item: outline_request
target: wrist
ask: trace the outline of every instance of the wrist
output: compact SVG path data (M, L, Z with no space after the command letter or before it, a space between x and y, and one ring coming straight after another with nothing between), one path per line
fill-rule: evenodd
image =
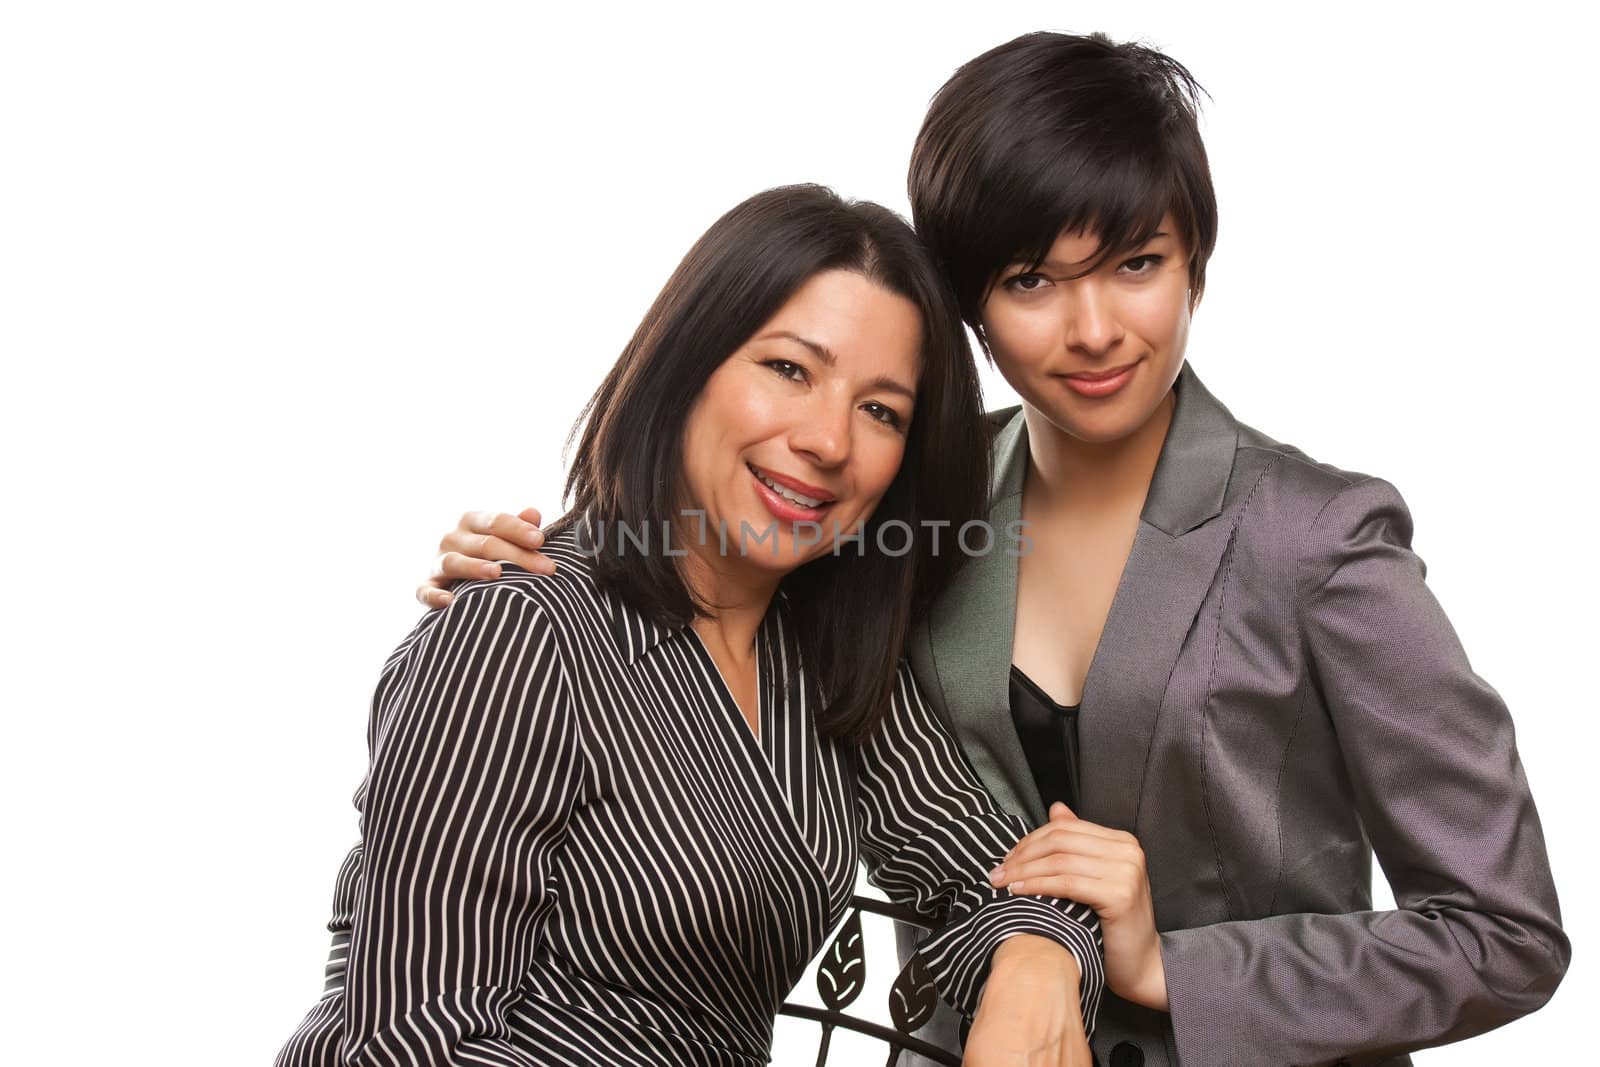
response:
M1164 968L1158 939L1151 949L1144 964L1139 970L1138 977L1132 987L1125 993L1118 991L1118 995L1135 1004L1158 1011L1167 1012L1169 1008Z
M1007 938L997 946L991 959L991 973L1007 973L1030 970L1048 970L1069 980L1076 987L1081 981L1081 968L1076 958L1067 948L1048 938L1032 934L1018 934Z

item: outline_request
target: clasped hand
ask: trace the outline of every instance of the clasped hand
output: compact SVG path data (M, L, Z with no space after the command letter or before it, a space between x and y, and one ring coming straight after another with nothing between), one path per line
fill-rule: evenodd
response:
M1015 893L1071 898L1094 909L1101 921L1108 988L1124 999L1157 1010L1168 1011L1165 978L1143 850L1131 834L1079 819L1064 803L1052 804L1048 823L1024 837L991 873L992 884Z

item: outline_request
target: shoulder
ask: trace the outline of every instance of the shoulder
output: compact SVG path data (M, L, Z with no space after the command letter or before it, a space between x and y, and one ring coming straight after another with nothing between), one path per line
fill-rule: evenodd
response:
M1017 440L1016 434L1008 432L1011 427L1022 420L1022 410L1019 404L987 412L984 417L986 435L992 465L1003 462L1006 454L1006 443Z
M555 575L534 574L504 560L498 578L457 582L452 586L453 598L448 607L428 613L392 656L385 671L414 671L445 656L450 663L465 657L483 670L520 665L531 651L542 670L564 672L568 665L610 642L612 611L607 595L597 585L586 556L568 535L553 535L542 551L557 563Z
M363 840L368 842L401 840L409 833L407 811L449 804L463 782L513 783L514 792L565 790L581 780L584 725L573 687L569 643L561 638L541 597L531 595L513 575L479 583L424 619L386 669L372 701L368 733L369 771L356 802L363 815Z
M1353 563L1380 558L1403 561L1407 571L1422 575L1426 570L1411 551L1413 528L1410 512L1399 490L1383 478L1320 461L1299 450L1241 424L1234 474L1229 493L1238 509L1236 523L1241 539L1255 546L1273 545L1270 555L1292 571L1293 584L1303 591L1320 587L1330 575ZM1255 559L1269 554L1256 552Z
M554 575L535 574L507 561L501 561L501 574L498 578L462 581L452 586L454 598L446 613L458 609L472 614L493 609L494 605L520 605L536 610L550 625L560 628L585 615L605 611L605 595L595 580L588 555L579 548L572 532L568 530L552 536L540 550L557 564Z
M1348 513L1374 510L1404 512L1404 504L1398 490L1383 478L1318 460L1294 445L1286 444L1241 423L1229 495L1241 506L1243 522L1269 521L1305 535L1332 522L1336 526Z
M563 736L574 727L571 714L572 618L594 593L586 573L560 573L568 561L561 559L555 577L536 576L506 562L498 579L457 583L450 605L425 615L388 661L372 704L369 732L374 788L409 787L392 773L417 745L449 755L436 763L442 767L457 759L490 760L506 755L500 748L478 755L477 738L489 737L507 723L521 737L542 731Z
M991 444L994 439L1021 411L1020 404L986 412L984 416L985 427Z

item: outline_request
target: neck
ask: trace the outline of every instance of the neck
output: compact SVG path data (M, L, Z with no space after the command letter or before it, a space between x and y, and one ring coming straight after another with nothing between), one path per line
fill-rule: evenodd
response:
M1024 404L1029 449L1028 492L1046 506L1061 504L1077 506L1122 502L1135 493L1141 500L1148 491L1170 425L1175 404L1175 393L1170 390L1147 422L1131 434L1113 441L1091 442L1076 438L1052 424L1037 408Z
M708 614L696 616L690 623L714 654L720 652L740 661L754 655L756 635L778 589L780 576L739 566L741 562L737 557L725 557L715 551L714 545L701 550L691 549L683 559L686 582L697 603L706 607Z

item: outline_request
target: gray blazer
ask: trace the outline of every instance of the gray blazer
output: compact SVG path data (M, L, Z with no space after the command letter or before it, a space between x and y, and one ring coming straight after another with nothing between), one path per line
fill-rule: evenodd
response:
M1145 850L1172 1014L1167 1016L1107 996L1093 1045L1103 1067L1409 1064L1405 1051L1467 1038L1537 1009L1551 996L1570 959L1541 830L1503 701L1472 670L1452 628L1425 584L1406 506L1390 484L1321 464L1238 423L1186 367L1177 383L1177 404L1129 557L1086 681L1081 709L1080 817L1134 833ZM972 562L915 635L908 654L925 695L952 728L982 781L1004 806L1039 824L1046 815L1008 711L1008 679L1016 600L1016 558L999 550ZM994 413L992 523L998 531L1019 518L1028 441L1020 410ZM1371 853L1376 852L1400 908L1371 910ZM947 1010L924 1034L954 1048L956 1017Z

